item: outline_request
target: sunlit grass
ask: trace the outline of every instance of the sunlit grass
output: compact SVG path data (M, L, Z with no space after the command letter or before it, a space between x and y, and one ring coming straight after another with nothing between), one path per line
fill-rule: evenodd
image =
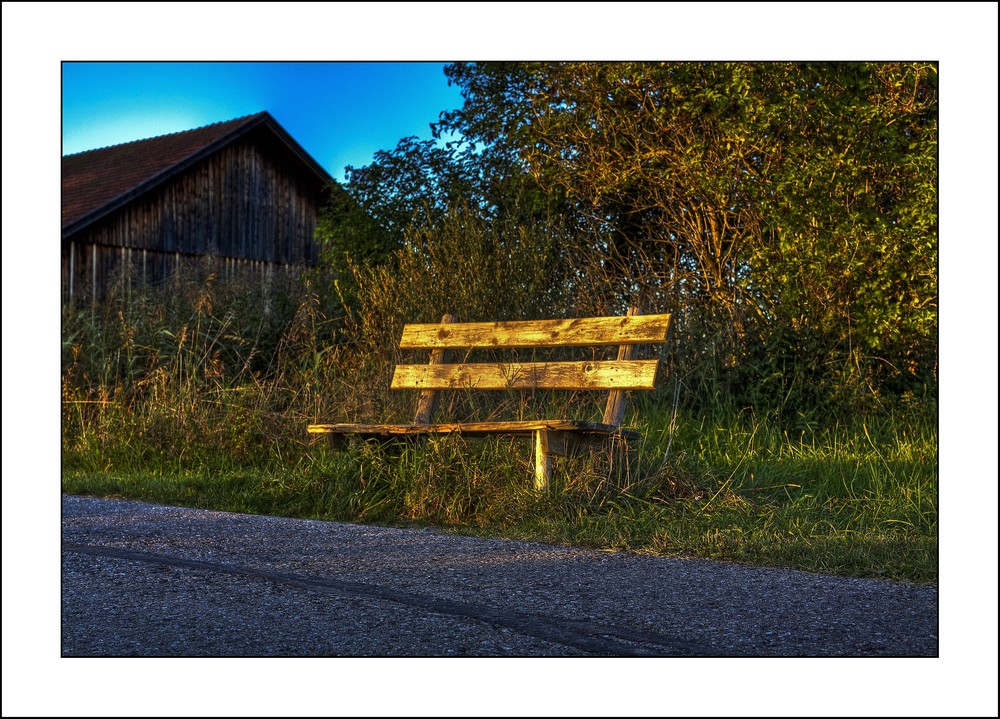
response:
M791 440L781 431L759 424L747 430L735 419L726 440L702 416L679 421L669 457L663 455L665 437L654 422L627 462L600 450L558 462L551 491L539 495L532 488L529 442L516 439L465 440L453 437L387 447L365 442L342 451L317 443L291 444L254 464L240 465L192 448L192 463L161 455L136 458L105 456L105 465L68 453L63 491L259 514L389 524L418 523L460 532L680 556L700 557L858 576L932 582L937 578L935 434L932 427L906 437L895 422L882 422L877 437L864 419L859 427L836 427L808 439Z
M63 417L63 488L64 492L267 515L388 524L423 524L456 532L796 568L844 575L924 582L937 581L937 425L932 405L894 405L792 429L774 418L717 403L693 407L685 401L684 383L673 380L661 395L635 398L625 424L641 430L642 439L615 453L599 446L557 461L550 492L533 491L531 446L526 438L497 437L475 440L452 436L390 446L364 442L341 451L306 436L305 425L333 415L341 421L404 418L413 399L387 390L390 353L336 344L336 327L309 293L279 313L235 291L230 297L206 285L191 289L184 303L172 295L147 304L69 316L64 325ZM456 405L525 415L548 406L553 415L565 411L554 398L512 398L476 407L475 397L458 397Z

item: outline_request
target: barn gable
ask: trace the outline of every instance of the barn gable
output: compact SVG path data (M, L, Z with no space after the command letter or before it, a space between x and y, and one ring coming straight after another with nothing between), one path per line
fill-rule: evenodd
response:
M110 278L127 270L131 277L150 282L162 280L185 263L210 257L227 271L296 272L316 263L317 253L313 236L317 217L332 179L266 111L256 114L187 131L65 156L62 167L62 245L64 298L100 295Z

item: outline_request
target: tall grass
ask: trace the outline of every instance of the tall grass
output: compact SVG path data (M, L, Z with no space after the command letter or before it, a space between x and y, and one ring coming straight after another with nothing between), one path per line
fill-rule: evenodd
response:
M848 575L930 582L937 581L937 429L934 405L914 398L883 402L870 411L797 423L725 400L706 401L701 379L674 374L655 393L635 393L626 424L641 430L642 439L629 446L594 445L558 462L550 492L533 491L530 443L524 438L496 437L479 440L445 437L387 446L364 442L341 450L306 436L305 425L317 421L407 421L415 398L388 391L388 381L396 355L396 324L413 319L404 306L419 297L403 284L408 276L368 271L351 298L318 292L308 278L262 293L260 283L216 281L209 273L179 279L171 286L111 295L101 306L67 309L63 322L63 491L253 513L366 522L431 524L452 531L790 567ZM504 394L491 400L458 392L443 409L455 417L478 411L494 416L570 413L581 418L599 416L599 398L578 394ZM443 295L420 310L428 316L453 308L456 299ZM507 310L529 315L530 287Z

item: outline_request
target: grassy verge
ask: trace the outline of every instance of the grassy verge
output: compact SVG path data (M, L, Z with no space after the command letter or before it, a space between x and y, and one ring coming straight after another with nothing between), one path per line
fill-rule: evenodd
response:
M339 316L307 287L263 295L259 284L218 283L209 278L111 299L103 305L66 312L63 325L62 434L64 492L251 513L374 523L420 523L454 531L678 556L701 557L854 576L937 582L937 429L933 402L903 396L826 418L820 409L799 412L802 422L725 407L722 392L690 392L679 380L636 400L625 424L642 430L643 441L623 452L593 450L558 462L551 490L539 496L532 489L531 450L527 440L497 437L478 441L454 437L385 449L365 444L342 452L306 439L305 425L321 418L342 421L406 421L414 399L388 391L401 310L383 304L396 296L375 283L360 318ZM530 418L549 406L549 415L588 418L579 398L503 397L487 400L454 391L442 411L479 419ZM439 297L432 306L454 305Z
M932 583L937 581L936 425L915 415L858 417L853 423L793 436L761 419L724 412L680 417L644 412L643 442L625 452L591 451L560 462L551 491L538 496L531 488L530 445L523 439L464 440L456 437L384 449L368 443L340 452L321 444L273 441L242 463L238 452L218 453L191 443L185 452L152 452L141 446L64 451L63 489L67 493L130 498L170 504L281 516L392 524L416 523L474 535L497 536L675 556L700 557L845 575Z

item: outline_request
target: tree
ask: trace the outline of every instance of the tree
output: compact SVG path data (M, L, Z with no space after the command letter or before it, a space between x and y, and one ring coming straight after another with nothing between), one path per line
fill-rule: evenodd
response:
M457 63L445 71L463 89L464 107L443 117L441 127L486 145L483 154L529 173L542 192L558 199L574 225L586 229L594 259L590 277L622 296L641 292L646 302L662 302L676 311L694 339L711 333L724 345L714 355L727 367L776 375L763 349L782 345L797 370L782 382L807 382L797 371L810 362L838 374L849 368L859 379L888 366L916 378L932 366L936 316L936 67L917 63Z
M935 379L937 312L937 91L936 66L924 63L454 63L445 72L462 89L463 107L441 115L433 140L405 139L364 168L349 168L348 194L370 220L346 212L351 221L331 232L345 256L372 264L398 261L409 231L428 229L430 242L446 216L502 223L506 228L558 227L559 241L546 256L580 312L621 310L630 302L674 312L678 368L721 384L741 401L782 407L796 402L817 405L844 391L903 391Z
M668 281L689 294L732 295L740 266L739 241L749 233L746 227L756 221L752 207L741 198L741 185L745 182L750 153L745 137L738 137L720 122L725 112L705 112L720 96L719 83L730 78L721 66L626 63L539 63L514 66L461 64L448 67L448 75L466 87L464 108L447 115L442 124L492 146L489 152L525 169L545 192L564 196L579 226L588 228L610 276L653 287Z
M763 288L765 282L777 324L826 338L829 355L841 358L840 371L853 373L868 389L908 389L933 381L936 368L937 293L937 67L926 63L842 63L790 67L783 82L799 91L781 93L779 135L788 135L772 149L775 167L760 205L771 226L770 240L762 245L756 263L770 270L756 273Z
M381 224L350 192L337 183L332 183L329 189L329 202L320 210L315 235L320 251L321 264L333 270L337 276L349 274L345 271L351 262L380 261L389 255L396 247L392 232Z

